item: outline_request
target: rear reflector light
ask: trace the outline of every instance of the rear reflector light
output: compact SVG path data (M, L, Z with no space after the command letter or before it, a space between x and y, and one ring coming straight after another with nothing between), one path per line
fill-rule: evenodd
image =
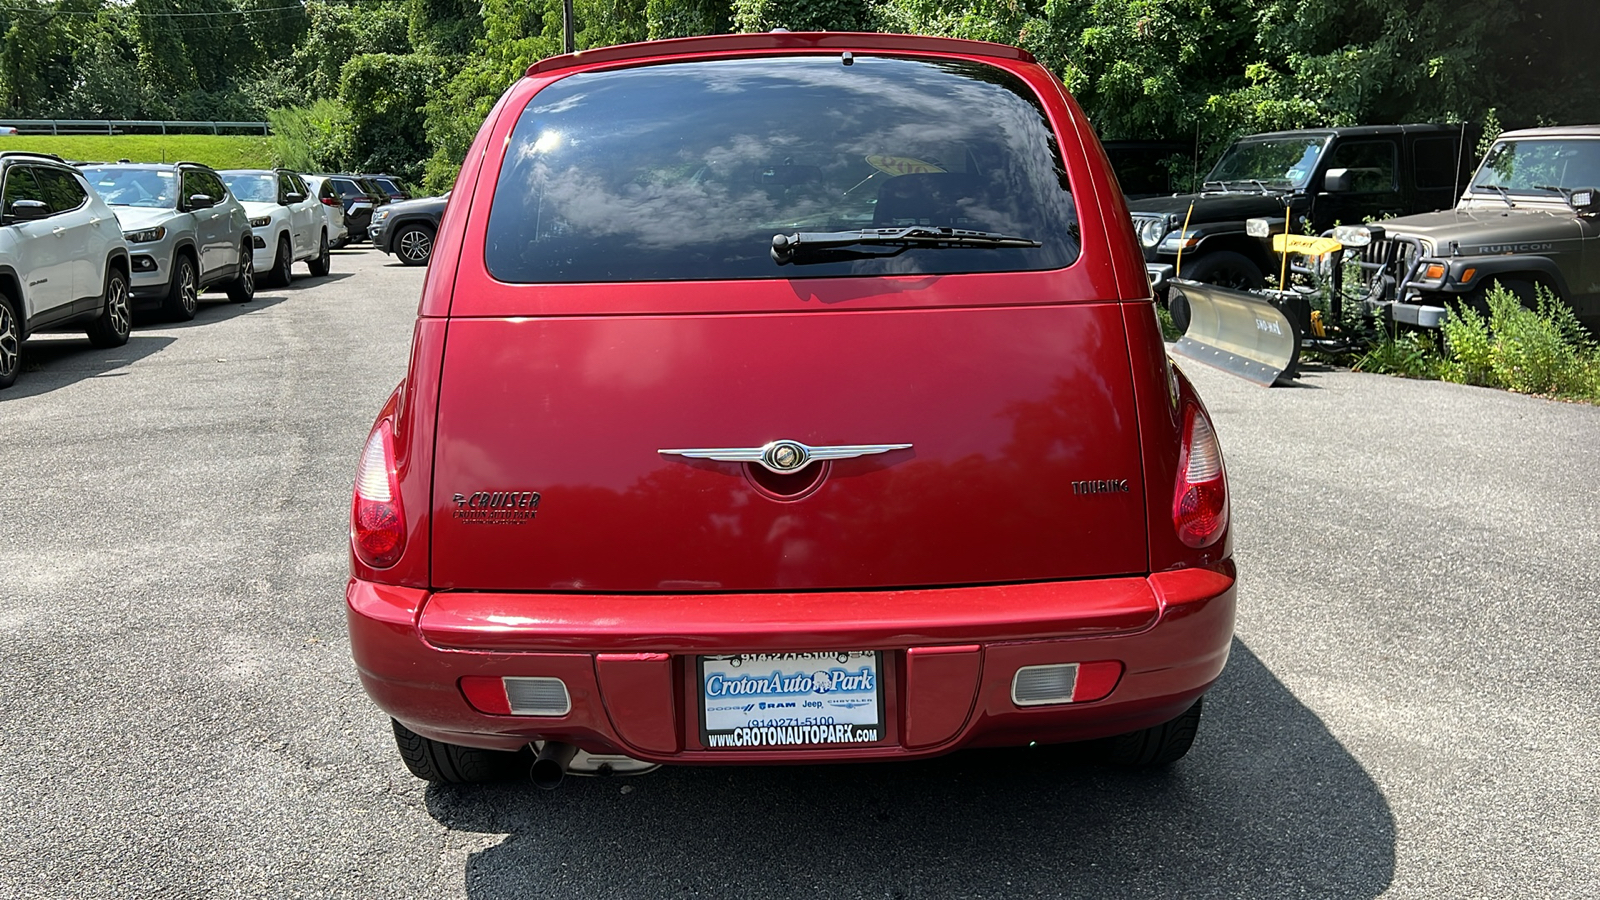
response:
M400 503L395 468L392 430L388 421L383 421L372 433L363 452L357 471L352 512L352 542L357 557L374 568L388 568L398 561L404 549L406 537L403 511Z
M570 697L563 680L553 677L525 677L467 676L460 679L460 687L469 704L480 712L501 715L538 716L565 716L571 709Z
M1117 661L1096 661L1097 662L1041 665L1020 668L1014 676L1012 688L1012 702L1019 707L1087 702L1101 699L1108 695L1120 679L1122 664Z
M549 716L565 716L571 709L570 699L564 683L558 677L507 677L503 679L512 715Z
M1049 704L1071 703L1079 664L1062 664L1024 667L1015 672L1012 688L1012 702L1019 707Z
M1178 469L1178 476L1173 505L1173 521L1179 538L1189 547L1202 548L1217 542L1225 532L1229 517L1229 502L1221 453L1213 428L1204 414L1196 407L1189 407Z
M469 704L480 712L501 715L510 715L510 705L502 679L496 676L465 676L460 679L460 687Z

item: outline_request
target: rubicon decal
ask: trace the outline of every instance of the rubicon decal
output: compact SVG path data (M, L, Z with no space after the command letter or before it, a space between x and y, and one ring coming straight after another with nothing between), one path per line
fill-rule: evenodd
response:
M541 498L540 493L531 491L501 491L485 490L466 495L455 493L452 498L455 508L452 512L452 518L468 524L520 524L535 519Z

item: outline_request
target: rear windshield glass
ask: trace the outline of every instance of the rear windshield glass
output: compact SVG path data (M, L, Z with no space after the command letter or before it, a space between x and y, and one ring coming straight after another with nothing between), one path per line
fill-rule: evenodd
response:
M1038 100L1020 80L991 66L962 62L857 57L849 67L832 56L680 63L570 76L543 89L522 113L507 147L489 218L485 259L492 276L513 283L762 278L1038 270L1064 267L1077 259L1079 244L1075 210L1055 136ZM776 234L843 232L914 225L940 226L1004 234L1040 242L1041 246L973 249L853 245L779 266L771 255Z

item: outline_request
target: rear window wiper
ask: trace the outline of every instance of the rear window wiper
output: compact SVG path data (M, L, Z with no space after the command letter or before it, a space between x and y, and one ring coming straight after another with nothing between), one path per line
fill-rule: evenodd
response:
M780 265L805 262L799 258L802 254L862 245L895 246L898 253L910 248L1039 248L1043 243L1031 239L998 233L932 226L911 226L896 228L863 229L856 231L816 233L801 232L790 235L773 235L771 247L772 258Z

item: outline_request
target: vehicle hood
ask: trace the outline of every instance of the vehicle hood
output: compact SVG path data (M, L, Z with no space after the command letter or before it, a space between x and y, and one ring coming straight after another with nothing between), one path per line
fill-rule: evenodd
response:
M287 208L275 202L245 201L238 201L248 216L253 218L262 216L277 215L285 211Z
M112 209L123 231L132 231L171 223L176 218L182 214L171 208L160 208L121 206L113 206Z
M1499 208L1480 203L1448 210L1396 218L1381 222L1386 236L1420 238L1432 244L1436 252L1448 253L1451 242L1455 242L1461 255L1476 255L1512 252L1517 245L1577 237L1578 225L1571 210L1530 207L1509 208L1500 203Z
M1256 192L1231 191L1224 193L1181 194L1133 201L1128 204L1132 214L1174 214L1181 220L1187 214L1192 202L1194 209L1191 222L1230 221L1275 216L1281 220L1284 210L1283 198L1288 194L1263 194Z
M394 202L386 205L384 209L388 211L390 218L402 214L416 212L434 214L442 214L447 202L447 197L442 196L438 197L428 197Z

